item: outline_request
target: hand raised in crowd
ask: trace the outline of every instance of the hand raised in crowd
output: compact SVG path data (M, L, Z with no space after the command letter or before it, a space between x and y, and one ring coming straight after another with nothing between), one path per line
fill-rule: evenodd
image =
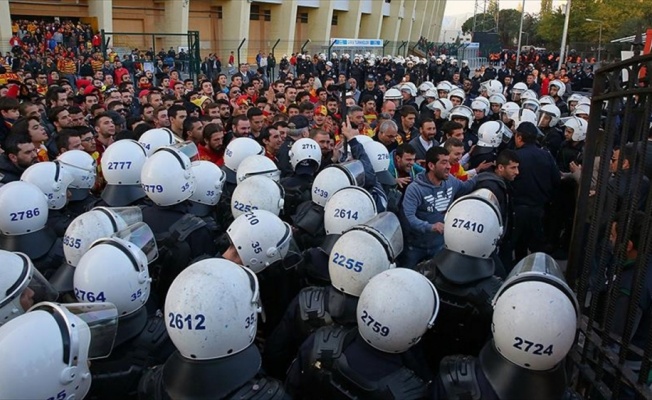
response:
M432 231L442 234L444 233L444 223L438 222L432 225Z
M359 133L356 129L352 128L352 127L349 116L347 116L345 121L342 125L342 133L348 141L349 140L350 140L356 136L360 134Z
M401 188L406 187L412 181L411 177L405 177L401 178L396 178L396 182L400 189Z
M483 161L483 162L479 164L476 168L476 171L480 172L488 169L494 166L495 164L495 162Z

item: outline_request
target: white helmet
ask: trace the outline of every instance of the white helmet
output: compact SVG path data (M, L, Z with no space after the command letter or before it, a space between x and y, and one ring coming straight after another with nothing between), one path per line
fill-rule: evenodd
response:
M238 184L249 177L259 175L265 176L277 182L280 180L280 171L274 162L266 156L255 154L257 155L250 155L242 161L238 167L236 178Z
M587 96L581 96L577 104L577 106L585 105L589 107L590 109L591 103L591 98Z
M189 198L193 208L201 208L209 210L212 207L218 204L221 196L223 187L226 177L224 172L214 163L206 160L202 160L192 164L192 168L196 177L196 184L195 191Z
M557 96L561 98L565 94L566 86L562 81L558 80L554 80L550 82L549 86L549 90L550 92L554 86L558 89Z
M544 105L540 108L539 113L539 121L538 126L541 126L542 120L544 114L550 117L549 127L553 127L557 125L560 119L561 113L559 109L556 105L552 104L547 104L549 105Z
M299 164L311 166L316 170L317 170L321 163L321 159L322 155L320 146L315 140L308 138L301 138L294 143L289 151L290 163L295 171Z
M590 114L590 106L584 104L581 104L577 105L572 113L572 115L577 116L584 115L589 116Z
M189 266L178 275L170 287L165 302L165 324L171 340L184 358L192 360L208 360L221 358L240 353L252 344L256 336L258 316L260 311L259 298L259 287L256 275L250 270L225 259L210 258L199 261Z
M486 121L478 128L478 140L477 145L480 147L495 148L499 147L506 137L511 137L511 133L506 132L510 130L500 121Z
M20 181L15 181L6 184L0 187L0 234L9 236L21 235L38 231L44 228L47 222L48 216L48 199L38 187L31 183Z
M534 253L527 256L516 265L501 287L493 300L494 308L492 327L495 347L503 357L520 367L536 371L550 370L564 359L574 343L578 316L578 304L574 294L564 281L563 275L553 258L543 253Z
M502 93L497 93L490 96L489 99L490 104L499 104L500 106L504 105L507 101L505 97Z
M435 89L435 85L432 82L428 81L424 81L419 87L419 91L423 96L428 90Z
M395 268L380 273L372 278L362 291L357 307L357 324L360 335L371 346L381 351L389 353L402 353L420 341L425 332L433 326L439 310L439 296L433 284L423 275L415 271L404 268Z
M497 243L503 232L501 211L495 195L487 189L479 189L468 195L461 197L452 203L445 215L444 241L446 249L475 258L488 259L496 248Z
M312 190L311 194L312 202L323 207L336 191L349 186L364 186L364 168L362 162L358 160L353 160L339 164L332 164L323 169L315 178L312 185Z
M40 162L30 166L23 173L21 177L22 181L33 184L39 188L47 198L48 208L54 210L58 210L64 207L67 202L67 195L68 187L73 181L73 175L68 172L66 168L57 161L53 162Z
M576 142L582 141L586 139L588 124L585 120L576 116L572 116L567 118L563 120L565 129L569 129L569 128L573 130L572 136L572 140Z
M140 143L133 140L126 139L117 141L107 148L101 159L102 173L108 184L115 185L140 185L140 173L147 158L147 153Z
M423 97L428 98L438 99L438 94L436 90L437 89L428 89L423 95Z
M506 102L501 108L501 114L504 114L503 113L507 115L508 119L513 120L515 115L520 111L520 109L519 105L513 102Z
M549 105L555 105L556 103L556 101L551 96L547 95L546 96L542 96L539 100L540 106Z
M534 113L538 112L538 111L540 107L540 102L536 99L531 98L527 99L522 99L521 106L523 109L527 109L534 112Z
M147 157L151 155L157 150L162 147L173 145L184 141L178 137L168 128L155 128L147 131L140 136L139 142L145 150Z
M168 206L181 203L189 198L195 192L196 186L196 178L192 166L190 158L182 151L179 148L172 146L160 148L147 159L142 169L141 174L142 187L149 199L159 206Z
M449 93L453 88L453 86L447 81L442 81L437 85L437 89L440 98L447 98ZM443 97L441 93L439 92L444 92L445 94Z
M403 249L403 238L399 220L395 214L390 212L383 212L362 225L355 226L338 238L330 252L329 267L329 274L332 286L344 293L359 297L364 287L372 277L385 270L396 267L394 262Z
M400 91L407 91L413 97L415 97L417 94L417 90L415 85L411 82L406 82L400 86Z
M237 184L236 174L241 162L251 155L264 155L264 148L257 142L250 138L242 137L240 138L236 138L230 141L225 150L224 159L224 164L227 182Z
M117 328L117 311L112 304L60 304L44 302L33 306L29 312L8 322L0 328L0 358L13 361L0 364L0 398L7 399L83 399L90 389L91 379L88 360L108 356L112 348Z
M426 107L433 111L440 110L440 119L448 119L450 112L453 108L453 105L449 99L445 98L440 98L428 104Z
M536 92L530 89L527 90L521 94L521 100L530 99L538 100L538 96Z
M148 270L149 258L139 246L127 240L115 237L96 240L90 248L81 258L75 270L74 277L74 294L78 301L97 302L109 302L116 306L119 316L127 316L141 309L149 299L151 280ZM138 226L147 228L152 236L144 248L149 251L152 255L156 253L156 244L153 234L147 225L141 222Z
M2 274L0 274L0 326L12 319L24 314L35 302L56 300L58 293L34 266L28 256L23 253L0 250L0 263L2 266Z
M480 90L483 95L488 98L494 95L503 93L503 84L497 80L490 80L483 82L480 86Z
M516 95L518 95L520 100L520 97L524 92L528 90L528 88L526 84L522 82L519 82L515 84L511 90L511 94L512 100L517 100L515 96Z
M395 88L389 88L385 93L383 97L383 100L402 100L402 98L401 94L399 90Z
M459 88L453 88L449 93L447 98L450 100L453 97L457 97L462 100L461 101L460 104L464 102L465 98L465 93L463 89Z
M522 109L518 111L520 112L515 113L512 119L513 119L515 128L518 128L519 125L524 122L530 122L536 126L537 126L538 122L536 114L532 111L528 109Z
M71 150L65 152L58 156L57 161L66 168L67 171L73 176L73 180L69 187L73 189L89 189L94 186L96 177L96 162L91 155L84 151L80 150Z
M474 118L474 114L472 109L467 106L462 105L460 106L455 106L450 112L448 119L452 121L455 118L465 118L468 122L465 128L469 128Z
M372 197L366 190L359 187L351 186L339 190L333 194L324 207L324 224L326 235L340 234L353 226L367 222L377 214L376 205Z
M277 216L266 210L254 210L241 215L234 220L227 230L228 237L235 248L244 266L250 268L257 273L262 271L275 262L280 261L287 255L292 237L292 228Z
M479 97L471 103L471 109L474 111L478 110L483 112L486 116L487 115L490 108L490 107L486 102L479 100L481 98L487 100L483 97Z
M266 210L278 216L283 208L285 192L283 187L277 182L265 176L260 175L258 176L253 176L240 183L233 192L231 199L231 211L234 219L245 213L254 210Z
M364 144L364 149L370 160L373 169L379 182L385 185L396 185L396 180L389 171L390 161L390 155L386 146L379 142L372 140Z

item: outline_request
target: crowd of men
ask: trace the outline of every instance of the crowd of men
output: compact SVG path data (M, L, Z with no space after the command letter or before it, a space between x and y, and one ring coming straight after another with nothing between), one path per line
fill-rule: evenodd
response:
M574 343L580 306L552 255L563 259L568 250L590 112L590 98L572 93L576 85L589 86L591 75L570 70L550 71L530 62L515 69L490 65L471 71L467 62L440 55L427 59L359 54L282 56L278 80L259 64L256 72L244 63L232 74L202 75L197 82L183 78L174 65L163 63L155 73L129 69L120 58L104 60L95 52L89 68L64 70L53 60L17 66L0 90L0 265L0 356L13 364L0 375L0 398L82 398L351 399L573 399L564 360ZM634 197L642 211L649 194L650 171L633 168L639 148L630 144L613 148L610 185L615 184L620 210ZM646 299L640 303L642 318L632 331L636 346L644 346L651 303ZM627 261L636 259L641 226L630 227ZM626 300L634 274L617 282ZM624 233L614 222L611 240ZM624 320L613 329L623 333Z

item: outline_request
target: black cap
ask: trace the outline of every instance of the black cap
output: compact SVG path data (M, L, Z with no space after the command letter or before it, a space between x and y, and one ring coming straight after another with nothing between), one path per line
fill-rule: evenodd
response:
M374 75L369 75L366 77L366 81L376 81L376 79Z
M295 115L290 118L288 122L290 130L291 129L301 129L308 128L309 126L309 121L305 116L301 115ZM294 127L291 126L294 125Z

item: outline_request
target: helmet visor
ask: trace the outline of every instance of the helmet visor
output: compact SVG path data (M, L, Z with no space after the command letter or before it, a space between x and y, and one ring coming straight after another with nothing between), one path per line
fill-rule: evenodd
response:
M108 215L114 223L115 228L114 231L122 230L122 227L132 225L139 222L143 222L142 213L140 207L134 206L132 207L97 207L93 209L100 211Z
M389 259L394 262L401 253L404 246L402 229L398 218L394 213L388 212L382 212L364 224L353 227L352 230L362 230L367 232L376 237L386 250Z
M123 229L113 236L130 242L139 248L146 256L149 264L156 260L158 256L157 244L152 230L145 222L140 222Z
M184 142L178 143L169 147L175 149L189 158L191 162L199 161L198 149L195 143L190 141L186 141Z
M6 298L0 301L0 309L16 299L19 299L20 304L24 312L37 303L45 301L55 301L58 296L58 292L42 275L33 265L29 258L23 253L13 253L20 257L23 262L21 274L13 285L6 290Z
M42 310L52 314L60 327L64 346L64 362L70 366L76 366L79 361L80 330L87 329L90 339L88 354L88 360L108 357L112 350L117 331L118 315L117 308L111 303L82 303L60 304L48 302L42 302L33 307L28 311ZM85 322L85 326L80 326L74 316Z
M354 160L346 162L334 166L343 170L349 178L350 184L356 186L363 187L365 183L365 176L364 167L361 161L357 160Z

